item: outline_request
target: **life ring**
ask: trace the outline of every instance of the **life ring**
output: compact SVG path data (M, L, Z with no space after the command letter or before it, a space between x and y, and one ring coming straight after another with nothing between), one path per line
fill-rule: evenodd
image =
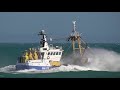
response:
M47 58L48 59L50 59L49 55Z

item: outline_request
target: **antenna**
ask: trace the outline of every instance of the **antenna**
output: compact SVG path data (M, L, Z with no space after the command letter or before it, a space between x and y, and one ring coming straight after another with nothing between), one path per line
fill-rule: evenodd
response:
M75 30L76 28L76 23L75 25L76 21L73 21L73 23L74 27L72 32L73 32L77 31Z
M52 41L52 38L50 38L50 41Z

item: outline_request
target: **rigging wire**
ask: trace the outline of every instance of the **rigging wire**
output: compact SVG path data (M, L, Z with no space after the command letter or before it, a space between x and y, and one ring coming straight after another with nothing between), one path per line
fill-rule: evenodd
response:
M69 49L70 49L71 45L70 43L70 45L66 51L62 58L64 58L66 54L67 54Z

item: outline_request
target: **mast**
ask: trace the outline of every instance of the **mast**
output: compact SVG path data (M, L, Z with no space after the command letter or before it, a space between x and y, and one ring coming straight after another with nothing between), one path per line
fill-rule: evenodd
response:
M71 34L68 38L69 41L70 39L72 43L72 47L74 55L75 55L76 50L79 50L79 53L81 57L82 57L86 48L86 44L81 38L79 32L76 31L76 21L71 22L73 23L73 29ZM78 47L75 46L77 45ZM76 43L77 43L78 44L76 44Z
M40 46L46 48L48 48L47 37L46 39L46 34L44 30L40 30L42 31L38 33L40 34L37 34L42 36L42 38L40 42Z

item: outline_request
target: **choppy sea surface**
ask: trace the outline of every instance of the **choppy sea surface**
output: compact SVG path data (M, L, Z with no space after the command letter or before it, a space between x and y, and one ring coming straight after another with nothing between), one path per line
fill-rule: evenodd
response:
M62 60L62 64L63 63L69 64L67 66L65 65L61 65L60 67L52 68L49 70L40 71L38 70L33 69L27 70L18 70L18 72L15 68L15 65L18 57L20 56L23 51L28 49L29 48L33 47L37 47L40 45L37 43L22 43L24 44L18 43L0 43L0 78L119 78L120 76L120 44L118 43L90 43L88 44L89 48L86 51L86 57L90 58L90 64L83 66L79 65L79 57L76 61L78 62L74 63L75 60L71 58L72 56L72 50L67 48L71 45L68 43L63 44L61 43L56 44L54 45L63 46L64 51Z

